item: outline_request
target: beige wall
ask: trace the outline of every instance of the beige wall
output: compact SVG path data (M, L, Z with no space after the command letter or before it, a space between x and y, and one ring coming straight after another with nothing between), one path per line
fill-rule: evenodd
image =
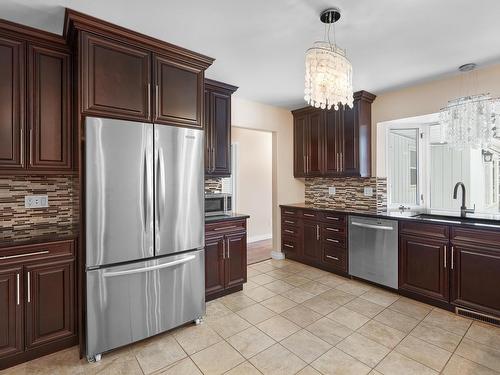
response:
M273 249L280 252L280 234L281 230L280 225L280 219L279 204L295 203L304 201L304 181L293 178L293 119L290 111L285 109L270 106L236 97L232 98L232 126L259 130L263 130L272 132L273 151L273 183L272 204L273 226ZM259 201L255 201L254 204L259 204Z
M385 177L385 169L383 165L377 165L377 156L380 157L385 153L384 142L377 142L377 138L381 138L381 134L377 134L376 123L392 120L429 114L437 112L446 105L448 100L458 97L461 93L461 89L460 85L462 78L459 74L454 76L385 93L378 95L372 106L372 167L378 177ZM476 70L477 78L477 84L475 90L470 94L481 93L490 93L494 96L500 96L500 64ZM377 143L381 149L377 150Z
M237 163L236 185L237 189L236 200L237 211L250 215L248 222L248 239L250 242L267 238L271 238L272 234L272 133L268 131L260 131L243 128L232 127L232 143L236 143L238 152Z

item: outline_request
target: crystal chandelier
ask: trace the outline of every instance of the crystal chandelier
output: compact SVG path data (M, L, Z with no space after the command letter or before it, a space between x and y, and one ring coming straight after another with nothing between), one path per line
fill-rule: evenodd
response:
M495 124L500 106L500 100L497 98L493 98L488 94L479 94L477 95L468 95L455 99L449 101L447 106L440 111L440 121L442 128L443 141L448 143L452 147L458 150L462 150L471 147L475 149L481 148L485 149L489 147L493 138L496 136L496 128ZM458 69L462 72L469 72L476 68L476 64L465 64Z
M325 25L325 40L328 34L328 41L319 41L314 43L312 48L308 49L306 53L305 66L305 94L304 98L307 103L315 107L329 110L332 106L337 110L340 106L347 105L352 108L353 104L352 71L352 66L349 60L347 59L345 50L338 47L335 42L335 32L333 32L334 42L330 42L330 31L331 27L340 17L340 11L335 8L324 10L320 15L320 19Z

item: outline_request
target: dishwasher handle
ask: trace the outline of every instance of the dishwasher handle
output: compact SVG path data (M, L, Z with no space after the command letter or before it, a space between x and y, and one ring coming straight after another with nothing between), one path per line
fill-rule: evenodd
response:
M352 221L354 222L351 222L352 225L360 227L374 229L379 230L383 230L390 231L394 230L394 228L390 226L378 225L362 223Z

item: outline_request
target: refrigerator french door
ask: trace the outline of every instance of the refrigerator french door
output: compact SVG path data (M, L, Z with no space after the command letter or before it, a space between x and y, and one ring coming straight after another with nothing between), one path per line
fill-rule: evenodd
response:
M205 313L204 294L204 209L203 191L204 187L203 132L199 130L118 120L88 117L85 122L85 187L86 277L87 354L90 359L99 359L101 353L148 337L201 317Z

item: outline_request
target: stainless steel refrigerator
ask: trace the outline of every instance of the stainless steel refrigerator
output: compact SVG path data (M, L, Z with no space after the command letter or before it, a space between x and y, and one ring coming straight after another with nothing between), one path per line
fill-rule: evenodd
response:
M199 318L205 313L204 270L204 180L203 135L201 130L109 119L88 117L85 122L85 214L86 246L86 323L88 358L100 360L101 353L151 336Z

